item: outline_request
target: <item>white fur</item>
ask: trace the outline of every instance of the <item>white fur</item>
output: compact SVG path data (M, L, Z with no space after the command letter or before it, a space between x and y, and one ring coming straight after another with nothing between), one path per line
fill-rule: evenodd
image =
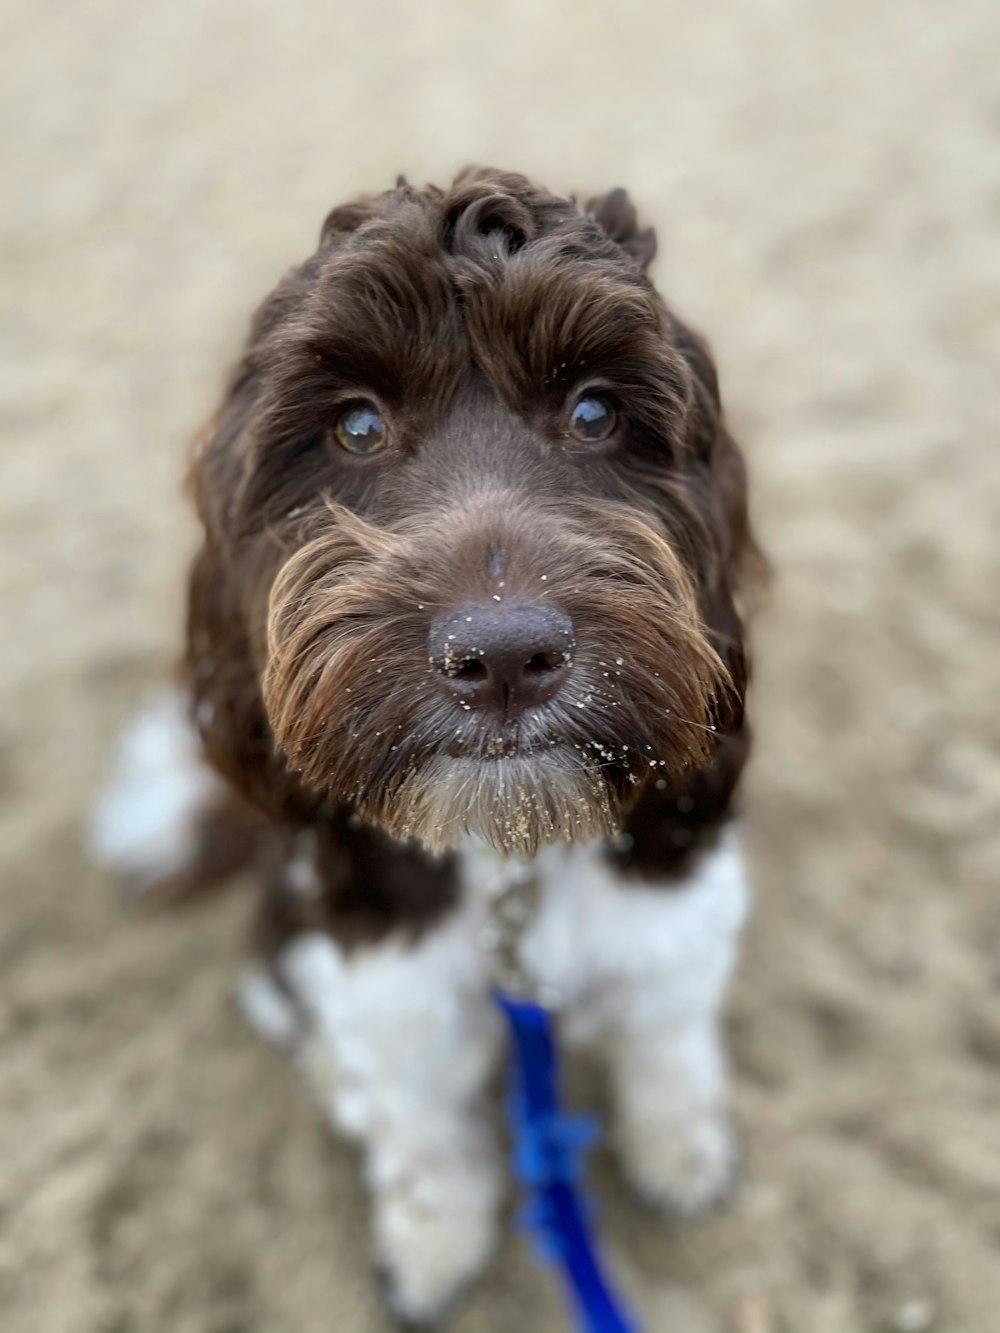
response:
M719 1007L749 903L745 875L735 831L724 831L718 845L700 858L688 880L680 883L623 882L597 844L549 847L535 862L544 886L537 916L522 945L521 956L527 970L560 996L560 1008L565 1011L567 1036L584 1041L624 1026L639 1031L666 1021L679 1022Z
M625 1171L639 1192L656 1204L684 1213L696 1212L725 1194L733 1174L734 1150L728 1123L725 1061L718 1024L719 1012L734 964L748 905L746 877L735 831L727 829L717 846L701 858L685 885L622 886L607 863L578 848L563 853L550 876L542 909L525 949L526 963L535 959L548 982L565 994L568 1037L604 1039L616 1095L615 1136Z
M238 985L237 999L245 1018L258 1033L275 1044L283 1047L292 1046L299 1038L299 1018L292 1003L264 969L255 966L244 973Z
M332 1125L364 1144L367 1176L373 1193L375 1258L386 1270L395 1307L408 1318L432 1318L484 1263L493 1245L500 1194L499 1159L480 1100L498 1051L498 1025L490 1003L488 961L472 942L481 919L481 904L470 901L460 913L416 943L397 939L345 954L327 934L307 933L295 938L279 958L279 972L301 1007L305 1025L297 1056Z
M746 876L735 830L728 829L716 847L704 854L684 884L623 883L595 845L549 848L537 860L545 882L540 910L522 946L523 965L560 999L564 1033L570 1041L598 1041L606 1049L616 1097L616 1139L625 1171L638 1191L655 1204L683 1213L695 1212L722 1196L730 1183L735 1153L728 1125L725 1061L717 1022L749 905Z
M188 715L187 696L176 689L162 694L140 713L122 739L113 774L94 811L89 832L90 849L95 858L128 881L138 891L185 872L195 857L199 815L226 791L222 782L204 763L197 734Z
M496 1158L477 1104L498 1050L496 1020L490 1010L487 903L513 869L482 848L464 851L465 900L459 912L416 944L396 939L346 954L326 934L304 933L287 946L277 966L306 1019L297 1058L334 1126L364 1143L373 1198L376 1254L390 1274L397 1309L411 1318L432 1316L486 1260L492 1240L499 1189ZM522 963L548 996L558 1000L564 1034L573 1041L599 1041L606 1046L617 1100L616 1137L626 1171L640 1192L658 1204L688 1213L715 1200L729 1183L733 1154L726 1116L725 1067L716 1023L747 909L747 890L737 840L730 830L682 885L623 884L596 844L548 849L535 862L543 885L537 915L521 944ZM274 1029L272 1008L252 993L243 1000L258 1027Z

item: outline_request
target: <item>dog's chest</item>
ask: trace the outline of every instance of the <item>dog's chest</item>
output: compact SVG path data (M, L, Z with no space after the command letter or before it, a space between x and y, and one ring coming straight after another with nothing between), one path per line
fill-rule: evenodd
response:
M491 921L492 906L510 881L527 870L537 882L536 905L521 930L516 952L524 976L542 1000L564 1013L567 1036L584 1040L613 1025L624 1007L642 1003L644 980L673 975L679 983L678 994L700 986L698 970L728 952L727 944L739 930L746 908L744 880L732 834L707 856L685 884L643 884L622 880L603 853L600 842L545 848L527 868L510 864L475 843L462 851L464 878L479 948L488 950L497 937Z

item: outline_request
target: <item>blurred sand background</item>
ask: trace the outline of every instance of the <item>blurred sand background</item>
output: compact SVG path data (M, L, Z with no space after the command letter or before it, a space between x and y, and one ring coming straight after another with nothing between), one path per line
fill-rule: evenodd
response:
M757 521L780 576L759 632L758 752L745 797L759 908L731 1010L737 1093L747 1163L730 1210L674 1231L634 1208L603 1154L594 1166L609 1251L653 1333L995 1333L1000 1326L1000 718L996 695L1000 566L1000 79L1000 12L994 0L847 0L827 6L796 0L441 3L59 2L8 0L0 14L2 367L0 829L0 1326L8 1333L380 1333L389 1328L368 1284L363 1195L354 1154L329 1140L298 1082L241 1024L231 1000L249 902L238 891L186 914L154 918L127 912L82 851L82 822L117 731L177 650L182 572L195 532L178 490L185 441L209 411L253 305L289 263L307 254L328 206L406 174L440 182L470 159L524 170L565 191L627 185L661 236L658 282L716 346L732 420L752 459ZM518 1240L511 1240L449 1325L458 1333L563 1329L559 1301Z

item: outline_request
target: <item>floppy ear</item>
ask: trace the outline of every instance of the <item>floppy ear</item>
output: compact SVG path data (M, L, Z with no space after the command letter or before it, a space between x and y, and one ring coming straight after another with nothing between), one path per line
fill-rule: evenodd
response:
M644 273L656 255L657 247L656 233L652 227L640 229L635 207L626 191L621 188L617 188L604 195L593 198L587 202L586 213L595 219L610 239L614 241L631 256Z

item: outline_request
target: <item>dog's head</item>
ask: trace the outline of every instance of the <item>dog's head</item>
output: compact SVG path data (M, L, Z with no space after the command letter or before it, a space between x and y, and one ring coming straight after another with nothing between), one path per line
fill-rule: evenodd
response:
M513 175L477 170L462 174L449 191L397 189L332 212L315 255L287 277L260 310L225 408L194 459L194 482L211 552L213 616L229 626L228 649L212 624L195 625L195 652L234 653L233 625L266 715L266 741L305 790L344 803L392 834L438 848L472 831L503 851L529 852L548 840L608 834L647 781L668 782L710 759L717 734L738 725L746 674L733 589L748 540L741 459L722 424L714 370L704 345L670 313L643 272L656 247L621 190L581 208Z

